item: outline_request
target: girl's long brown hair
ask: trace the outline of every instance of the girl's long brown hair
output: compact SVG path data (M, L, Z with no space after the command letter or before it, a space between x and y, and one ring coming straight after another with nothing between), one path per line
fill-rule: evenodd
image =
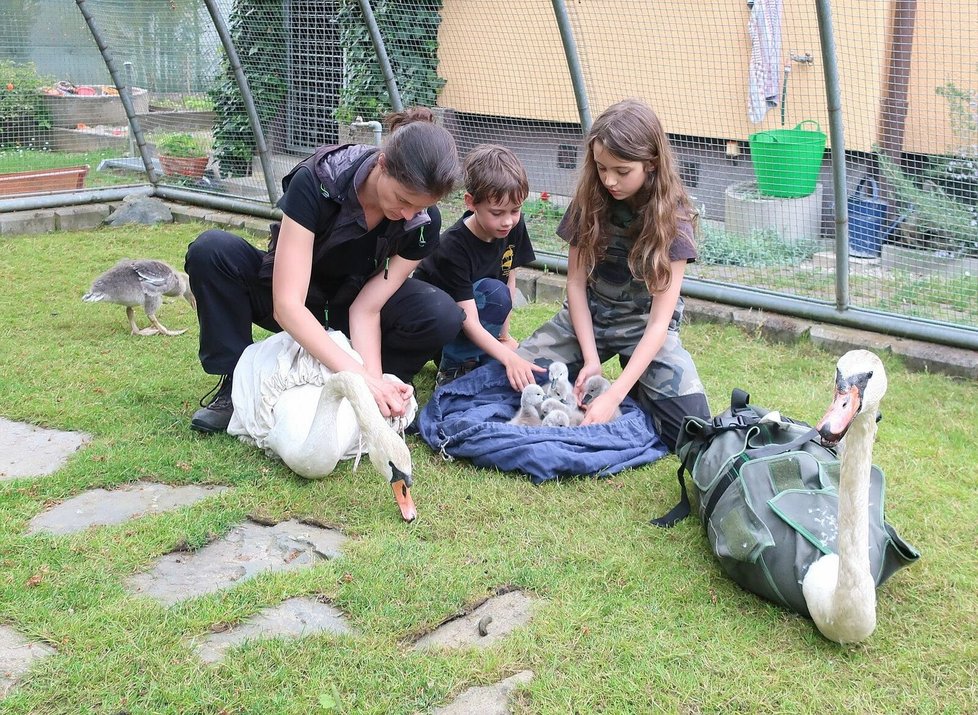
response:
M609 152L622 161L641 161L648 169L644 186L628 201L636 215L628 230L636 238L628 258L629 267L634 276L645 281L650 293L666 290L671 282L669 251L681 220L694 221L695 213L680 177L669 142L658 118L649 106L637 99L626 99L609 107L596 120L586 138L586 156L569 216L581 265L589 276L603 257L609 239L607 228L610 221L611 196L600 179L593 155L593 142L600 141Z

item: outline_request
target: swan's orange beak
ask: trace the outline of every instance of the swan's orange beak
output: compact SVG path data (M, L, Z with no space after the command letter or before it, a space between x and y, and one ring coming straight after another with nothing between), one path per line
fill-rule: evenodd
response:
M858 385L846 385L837 390L832 404L816 427L824 446L833 446L839 442L845 434L859 410L861 406L862 392Z
M404 480L398 480L391 483L394 496L404 520L411 523L416 517L416 509L407 484Z

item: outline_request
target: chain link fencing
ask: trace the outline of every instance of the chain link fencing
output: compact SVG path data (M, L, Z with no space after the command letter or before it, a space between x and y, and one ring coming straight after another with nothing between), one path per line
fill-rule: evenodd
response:
M908 335L922 325L930 338L974 346L978 341L978 65L978 0L834 2L828 38L820 37L819 2L801 0L612 2L607 0L489 2L479 0L83 0L0 0L5 21L0 28L0 211L29 207L31 198L61 190L67 204L80 191L147 185L179 189L200 202L231 200L269 210L282 176L310 150L323 143L383 141L383 118L392 108L431 106L465 153L480 142L504 143L522 157L532 190L524 208L535 246L546 264L558 266L566 248L553 234L584 159L582 126L619 98L640 97L657 111L672 141L682 177L700 212L700 260L687 269L688 287L766 307L781 301L819 309L864 311L859 321L896 320ZM848 208L848 256L836 257L837 202ZM462 213L460 194L440 205L447 223ZM845 194L836 190L832 166L845 156ZM833 149L832 119L843 129L845 152ZM261 140L251 131L247 96L261 125ZM249 95L241 95L236 68L248 79ZM118 90L130 92L132 123ZM222 28L233 42L233 54L221 47ZM822 54L827 39L835 47L835 58ZM838 77L838 102L828 77Z

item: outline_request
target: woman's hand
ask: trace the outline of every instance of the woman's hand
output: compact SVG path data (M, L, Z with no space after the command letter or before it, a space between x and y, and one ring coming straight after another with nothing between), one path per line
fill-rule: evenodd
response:
M367 377L366 380L372 394L384 418L395 417L401 417L406 414L413 394L413 389L410 385L381 378Z

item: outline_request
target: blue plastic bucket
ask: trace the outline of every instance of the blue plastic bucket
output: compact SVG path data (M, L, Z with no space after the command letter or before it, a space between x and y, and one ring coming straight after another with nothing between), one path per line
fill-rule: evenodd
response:
M879 188L877 182L869 177L865 177L859 183L854 193L848 197L847 203L848 211L848 256L859 258L880 258L882 251L882 245L884 236L883 225L887 210L887 203L879 198Z

